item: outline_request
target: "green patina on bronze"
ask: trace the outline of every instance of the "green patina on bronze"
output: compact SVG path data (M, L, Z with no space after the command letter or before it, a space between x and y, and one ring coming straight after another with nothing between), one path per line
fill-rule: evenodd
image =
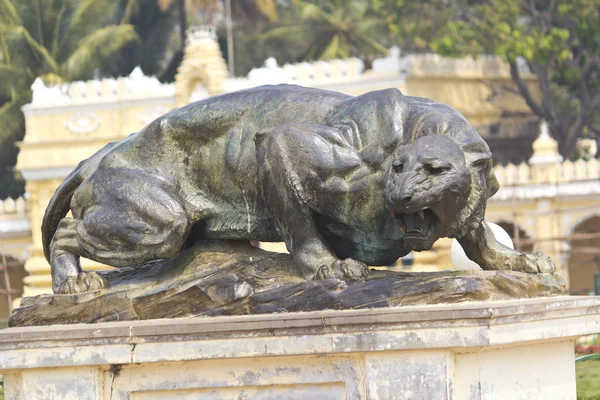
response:
M81 272L79 257L84 257L117 267L136 267L150 274L153 260L171 259L200 240L241 240L284 241L304 281L338 278L351 283L368 279L368 265L388 265L409 252L427 250L441 237L457 237L469 257L484 269L554 274L554 264L543 254L523 254L498 244L483 220L487 200L497 189L489 148L462 115L448 106L423 99L404 96L396 89L372 92L356 97L334 92L289 85L261 87L207 99L170 112L121 142L109 144L89 159L82 162L57 190L48 207L42 227L45 253L52 267L53 288L56 293L90 292L114 284L102 274ZM177 275L177 264L170 263L171 273ZM70 209L73 217L65 217Z

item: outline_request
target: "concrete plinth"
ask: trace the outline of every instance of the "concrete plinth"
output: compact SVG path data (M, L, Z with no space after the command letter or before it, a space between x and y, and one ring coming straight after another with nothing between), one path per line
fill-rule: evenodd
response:
M600 297L557 297L537 299L362 310L331 311L228 317L199 318L17 328L0 331L0 367L4 375L6 400L55 399L133 399L434 399L575 399L574 338L600 331Z

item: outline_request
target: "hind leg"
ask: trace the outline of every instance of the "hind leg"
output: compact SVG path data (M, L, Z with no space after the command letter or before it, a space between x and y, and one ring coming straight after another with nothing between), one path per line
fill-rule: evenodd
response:
M136 266L152 260L171 258L178 254L186 239L189 232L189 222L185 217L174 218L167 227L154 221L150 221L147 215L138 217L137 229L142 225L143 236L124 223L120 232L131 234L119 237L112 235L102 226L99 233L96 228L101 221L86 218L84 221L67 218L62 220L52 241L50 251L53 291L60 294L68 294L97 291L108 287L108 280L94 271L82 271L78 260L81 256L98 262L117 267ZM123 217L114 221L124 221Z
M149 261L174 257L181 249L190 231L191 223L176 191L159 178L137 171L115 170L109 171L108 178L104 175L105 171L93 177L76 192L72 202L72 208L75 219L63 218L51 243L51 261L53 273L53 289L59 293L72 293L93 291L106 287L107 282L98 274L82 272L77 261L79 256L117 267L137 266ZM85 208L78 205L87 204Z
M71 218L63 218L60 223L51 244L50 249L52 288L55 293L67 293L90 292L103 289L108 287L108 281L103 277L94 271L86 272L82 271L79 260L79 256L82 252L77 239L76 225L78 221Z

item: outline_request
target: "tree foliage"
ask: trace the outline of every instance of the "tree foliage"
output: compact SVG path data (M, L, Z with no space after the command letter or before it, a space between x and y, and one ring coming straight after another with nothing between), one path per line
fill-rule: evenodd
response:
M301 37L282 37L265 40L264 34L273 28L291 23L291 21L297 21L297 14L295 9L289 5L279 4L277 0L267 0L276 5L276 13L268 12L269 8L263 10L265 0L240 0L231 2L231 10L233 30L234 56L235 75L245 75L253 68L261 66L268 57L274 57L281 62L298 62L302 57L301 53L304 49ZM222 53L227 59L227 36L226 27L224 22L218 26L218 38Z
M161 81L170 83L174 80L176 71L184 54L178 50L183 49L180 36L176 28L179 22L179 17L176 9L171 8L163 9L156 0L127 0L115 17L115 21L126 22L133 26L139 38L138 45L133 48L124 48L117 58L118 62L113 69L107 71L107 75L117 76L129 74L132 69L139 65L146 76L156 76ZM125 19L129 2L133 2L129 17Z
M452 10L445 5L446 0L429 0L425 1L403 0L369 0L369 14L377 18L384 29L380 34L379 41L387 47L398 46L405 51L416 52L431 51L431 44L434 39L439 36L446 23L453 14Z
M307 60L358 57L386 54L387 50L385 46L381 44L385 27L380 18L372 13L372 2L364 0L351 1L337 0L316 0L310 1L294 0L292 4L297 11L296 22L279 26L272 29L264 35L264 39L284 39L300 38L306 43L303 58Z
M234 41L241 45L236 49L236 53L240 53L240 57L235 57L236 71L239 71L238 64L245 73L253 66L253 60L263 54L260 50L265 47L255 41L258 32L262 32L265 25L272 24L279 20L278 0L232 0L231 4L233 19L236 26L234 34ZM220 25L219 36L221 40L223 54L227 54L226 43L225 20L223 16L225 9L225 0L155 0L163 11L176 10L178 18L177 28L179 33L179 48L175 53L168 70L165 74L165 80L173 79L184 52L186 31L189 22L198 22L213 27ZM248 46L252 49L248 52Z
M563 155L567 157L574 157L577 139L585 132L598 132L600 128L600 49L600 2L596 0L494 0L487 1L466 0L446 0L447 6L453 13L431 47L442 55L459 56L486 54L495 54L504 58L510 64L511 76L520 94L534 113L547 121ZM524 59L537 78L540 95L537 99L524 81L518 67L518 58Z
M37 77L41 77L46 83L55 83L91 79L95 77L125 75L141 63L145 71L153 73L167 66L160 64L167 48L163 36L175 26L171 16L160 11L153 0L138 0L139 6L134 9L132 1L95 0L0 0L0 198L20 196L24 190L23 178L14 171L18 150L15 142L24 139L24 118L20 108L31 100L30 86ZM148 21L153 21L152 26L148 26ZM121 23L125 20L132 23Z

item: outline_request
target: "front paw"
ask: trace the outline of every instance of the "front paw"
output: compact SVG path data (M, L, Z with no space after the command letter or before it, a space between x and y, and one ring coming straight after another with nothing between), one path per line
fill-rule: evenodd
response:
M76 276L70 276L60 285L57 294L66 294L85 293L97 291L108 288L108 280L103 276L93 271L88 272L82 272Z
M556 270L555 264L550 257L541 252L537 252L532 254L522 254L518 256L516 264L513 268L513 270L523 272L534 274L546 273L549 274L554 274Z
M343 260L335 260L330 266L324 265L320 267L314 275L313 280L320 280L332 278L340 279L349 282L361 282L367 279L370 271L367 265L359 261L350 258Z

